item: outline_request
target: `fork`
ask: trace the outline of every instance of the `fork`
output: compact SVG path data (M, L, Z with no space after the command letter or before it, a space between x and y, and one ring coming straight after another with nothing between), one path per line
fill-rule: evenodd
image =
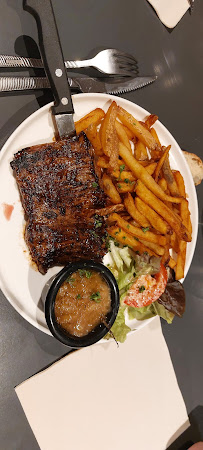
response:
M101 72L111 75L115 74L128 76L138 74L138 68L136 59L131 55L121 51L114 49L107 49L99 52L94 58L86 60L70 61L66 61L65 64L67 68L76 68L89 67L93 67L97 69Z
M65 65L67 69L74 69L86 67L93 67L97 69L101 72L110 75L130 76L134 76L138 74L138 67L136 59L131 55L121 51L114 49L108 49L98 52L94 58L86 60L65 61ZM37 59L15 56L4 55L0 55L0 67L30 67L43 68L43 64L41 60Z

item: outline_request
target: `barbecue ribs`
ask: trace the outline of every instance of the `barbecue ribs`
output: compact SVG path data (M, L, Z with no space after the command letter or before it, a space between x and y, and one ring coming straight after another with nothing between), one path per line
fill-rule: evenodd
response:
M95 171L93 149L85 134L81 132L79 136L73 138L26 148L15 154L11 165L19 189L26 220L25 237L32 259L36 264L39 271L43 274L51 267L57 265L63 265L69 262L84 259L101 260L105 253L105 227L101 217L95 216L95 210L106 207L106 197L99 184L98 175Z

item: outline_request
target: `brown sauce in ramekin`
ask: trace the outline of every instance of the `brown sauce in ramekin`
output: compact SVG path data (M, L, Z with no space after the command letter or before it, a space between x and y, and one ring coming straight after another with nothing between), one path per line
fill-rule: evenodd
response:
M101 273L91 270L80 270L80 269L70 275L66 281L62 284L57 294L55 302L55 315L57 323L70 334L79 337L85 336L104 320L111 309L111 297L110 288Z

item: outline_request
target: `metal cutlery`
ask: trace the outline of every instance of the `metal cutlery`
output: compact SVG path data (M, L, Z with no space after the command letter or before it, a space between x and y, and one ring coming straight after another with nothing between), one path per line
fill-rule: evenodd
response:
M74 110L71 97L71 93L65 68L62 50L56 24L51 0L24 0L24 8L36 18L39 34L39 45L44 65L45 71L49 81L55 100L54 105L52 108L52 112L55 117L56 124L58 132L60 138L70 137L76 134L75 126L73 118Z
M143 87L155 81L157 78L158 77L154 76L149 77L123 78L115 81L110 79L105 82L94 78L88 77L80 77L68 78L69 85L72 89L86 93L98 93L119 94L138 89ZM0 92L17 91L29 90L36 89L45 89L50 88L50 83L46 77L0 77Z
M138 74L138 67L136 59L131 55L121 51L114 49L106 49L98 53L94 58L86 60L65 61L65 65L67 69L74 69L86 67L94 67L101 72L109 75L132 76ZM17 56L5 55L0 55L0 68L13 67L18 67L27 68L31 67L36 68L43 68L43 63L41 59L36 59Z

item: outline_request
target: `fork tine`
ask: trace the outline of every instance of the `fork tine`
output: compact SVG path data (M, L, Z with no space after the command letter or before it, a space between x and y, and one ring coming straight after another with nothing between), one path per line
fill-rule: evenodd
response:
M121 66L130 68L138 70L138 66L137 63L134 63L122 61L118 61L118 65Z
M126 63L119 62L119 68L126 70L138 71L138 66L136 64Z
M117 59L126 61L130 61L129 62L137 64L137 61L133 56L129 55L125 54L127 55L118 55L117 53L116 58Z
M134 58L133 55L129 54L129 53L118 50L115 50L114 48L114 55L117 56L117 55L126 57L127 56L132 57L130 58Z

